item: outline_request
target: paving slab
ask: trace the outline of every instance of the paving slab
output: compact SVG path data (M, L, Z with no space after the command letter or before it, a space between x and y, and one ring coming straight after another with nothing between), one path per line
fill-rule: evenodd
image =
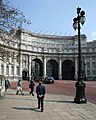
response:
M50 94L46 94L44 104L44 112L42 112L38 109L37 108L37 99L36 94L35 92L35 96L30 96L28 92L24 91L24 95L18 94L20 95L15 95L16 91L11 89L8 89L8 90L2 98L0 98L0 120L96 120L96 105L89 102L88 102L85 104L77 104L73 102L74 98L71 96L62 95Z

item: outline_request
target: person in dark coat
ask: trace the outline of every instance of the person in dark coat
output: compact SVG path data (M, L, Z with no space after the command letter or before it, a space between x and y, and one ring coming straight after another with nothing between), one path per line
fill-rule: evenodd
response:
M8 79L6 79L5 82L5 91L8 91L6 90L10 87L10 83Z
M41 106L41 112L43 112L44 108L44 102L45 92L46 94L45 86L41 84L43 83L40 81L39 80L39 84L36 88L37 97L38 101L38 108L39 110Z
M32 90L28 93L33 95L31 96L34 96L34 87L35 85L34 80L31 80L29 86L29 88Z

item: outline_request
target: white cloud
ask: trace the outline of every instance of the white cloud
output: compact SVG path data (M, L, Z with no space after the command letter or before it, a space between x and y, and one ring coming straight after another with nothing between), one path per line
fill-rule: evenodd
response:
M90 33L87 37L87 41L90 42L94 40L96 40L96 30L92 32L91 31L91 36Z
M95 39L96 41L96 31L92 31L94 32L91 32L92 39Z

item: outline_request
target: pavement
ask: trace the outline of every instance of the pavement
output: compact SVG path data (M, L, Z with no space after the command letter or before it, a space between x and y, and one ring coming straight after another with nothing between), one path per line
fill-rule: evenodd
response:
M38 109L37 108L37 103L36 92L34 97L28 94L28 92L24 91L24 95L18 94L20 95L16 95L16 90L8 89L8 90L3 97L0 97L0 120L96 120L96 105L89 102L88 102L85 104L77 104L73 102L74 98L71 96L62 95L50 94L46 94L44 104L44 111L42 112Z

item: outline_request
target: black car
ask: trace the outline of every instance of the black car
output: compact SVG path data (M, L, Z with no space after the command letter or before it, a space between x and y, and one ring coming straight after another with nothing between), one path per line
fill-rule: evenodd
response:
M53 85L54 81L54 78L52 77L45 77L44 82L42 82L47 84L48 83L52 83Z
M90 76L86 77L86 80L89 81L96 81L96 76Z
M42 76L40 79L40 81L44 82L45 78L45 77Z

